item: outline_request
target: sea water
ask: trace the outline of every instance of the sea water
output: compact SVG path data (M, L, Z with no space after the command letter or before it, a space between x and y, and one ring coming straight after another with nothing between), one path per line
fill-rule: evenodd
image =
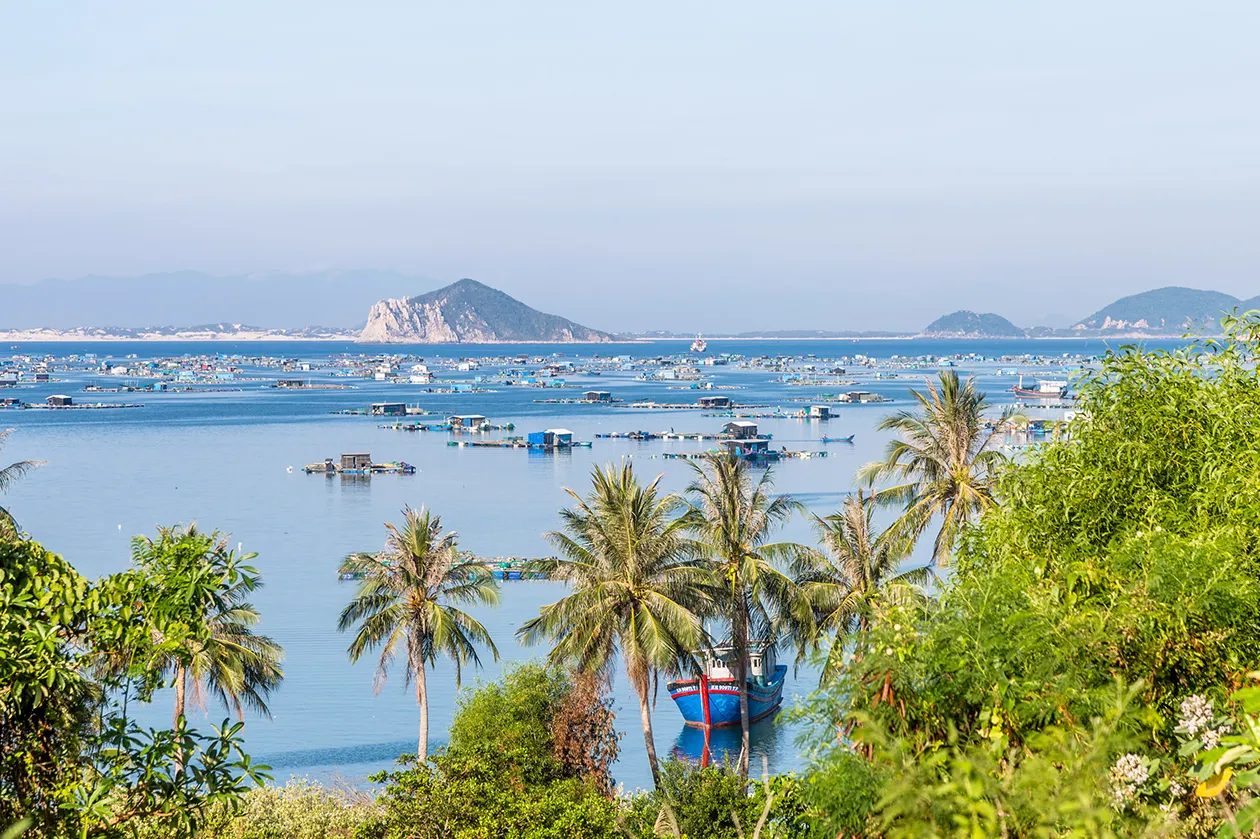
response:
M265 632L285 646L285 683L270 699L271 720L247 715L246 748L281 779L295 774L358 783L416 747L418 716L415 700L396 664L378 686L373 655L351 666L336 618L355 588L334 573L345 554L381 548L385 521L398 521L404 505L433 509L465 548L484 556L553 554L543 534L560 526L557 511L571 502L564 487L586 492L592 468L631 457L643 479L661 474L666 491L683 491L694 474L688 462L662 458L663 453L714 449L714 442L595 440L597 432L638 431L718 432L725 420L690 411L648 411L609 406L537 403L537 398L576 398L585 389L610 390L617 399L687 403L706 393L729 395L738 403L798 409L809 403L788 401L828 391L859 389L882 393L894 403L834 406L840 415L826 422L785 419L756 420L775 447L827 451L826 459L784 461L774 466L775 486L821 516L836 510L853 487L857 467L880 456L888 438L875 427L933 368L879 380L850 367L860 383L847 388L786 386L771 371L720 366L701 368L723 390L688 390L686 382L640 382L632 371L564 378L583 390L495 386L487 393L427 393L422 386L328 377L327 370L279 376L353 385L345 390L279 390L257 382L223 383L241 390L212 393L79 394L82 385L113 378L74 372L58 382L11 391L29 404L61 392L87 402L140 402L143 408L96 411L4 411L0 426L16 428L3 462L32 457L48 462L2 499L26 531L92 577L126 568L131 537L179 522L225 531L256 558L266 586L254 596ZM567 359L627 354L637 358L686 352L688 341L626 345L370 346L321 342L25 344L0 356L87 353L119 360L219 353L324 360L332 353L410 353L430 359L559 354ZM379 401L418 403L433 414L482 413L496 424L515 423L517 435L562 426L595 445L561 453L448 447L446 432L398 432L378 427L391 419L334 414ZM715 341L707 354L909 357L923 356L1102 353L1102 341ZM462 688L497 677L507 665L544 658L547 649L523 647L514 637L521 624L565 593L562 584L546 581L504 581L500 606L472 610L493 634L500 659L485 652L480 669L466 669ZM623 678L615 677L612 688L623 745L616 775L627 788L650 786L636 699ZM752 764L767 756L772 772L799 770L807 759L800 728L781 719L754 727ZM403 460L418 466L416 474L347 479L304 474L301 466L352 451L370 452L376 461ZM662 686L653 714L657 754L696 758L704 743L687 727ZM461 692L451 662L441 659L428 677L433 746L443 743ZM961 373L975 372L995 404L1010 403L1011 378L995 372L1013 365L957 360ZM789 707L816 687L818 673L806 662L789 671L784 704ZM226 711L208 698L206 709L189 712L194 726L220 722ZM813 541L811 523L800 516L781 533L783 539ZM160 696L143 718L155 726L169 720L170 697ZM738 749L738 729L717 734L713 750ZM439 379L494 375L487 369L462 375L437 369ZM819 438L851 435L855 443L823 445ZM1054 363L1038 369L1060 376Z

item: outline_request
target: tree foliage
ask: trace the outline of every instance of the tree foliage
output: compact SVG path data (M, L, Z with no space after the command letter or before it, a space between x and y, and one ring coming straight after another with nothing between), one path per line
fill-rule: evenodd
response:
M177 608L182 598L205 575L155 577L138 568L91 583L77 574L69 563L28 540L0 541L0 638L0 822L8 825L25 816L36 836L121 837L142 822L162 824L171 836L191 835L215 804L231 806L250 784L265 778L265 767L255 766L241 748L240 725L225 724L208 736L186 728L181 718L173 729L141 730L129 715L133 703L148 701L163 682L156 664L184 645L206 640L211 628Z
M905 603L883 603L868 646L809 707L821 742L850 734L886 780L869 817L884 835L939 836L1197 835L1211 821L1201 802L1185 794L1189 759L1178 752L1183 704L1190 695L1222 704L1260 659L1260 448L1254 444L1260 408L1260 376L1256 368L1260 321L1254 317L1226 321L1231 338L1169 353L1128 348L1109 356L1083 386L1080 407L1066 440L1046 445L1002 474L994 489L998 504L960 534L956 564L931 611ZM1167 813L1179 814L1176 828L1167 825ZM1140 781L1119 782L1126 771Z
M422 508L419 512L407 506L402 527L387 524L387 548L379 554L356 554L346 558L340 572L361 578L358 589L339 617L338 630L355 632L347 651L352 663L368 652L378 649L377 688L384 682L390 664L401 647L405 657L404 674L407 684L414 682L420 713L418 753L422 761L427 753L429 726L426 672L442 656L454 662L457 687L465 665L480 666L479 646L487 648L498 661L498 651L487 629L460 606L498 603L498 588L486 563L458 553L456 533L442 531L440 517Z
M911 389L918 410L902 410L882 420L878 429L897 433L889 443L884 460L865 465L858 476L871 484L891 484L880 487L875 497L880 503L902 508L902 514L889 530L898 539L917 541L935 521L940 523L933 550L933 560L939 563L947 559L964 527L995 504L993 484L1007 457L995 445L1001 432L1016 416L1014 409L1005 409L996 417L985 418L986 398L971 378L962 381L955 370L940 371L938 384L928 381L926 393Z
M630 683L637 694L650 770L655 781L659 773L648 703L660 675L690 670L692 653L705 639L703 616L710 610L709 575L687 550L684 519L676 515L683 505L680 498L658 492L659 477L645 485L639 482L630 463L593 470L591 493L586 497L567 489L575 505L561 512L563 530L547 534L562 556L536 564L541 571L572 586L570 594L542 608L539 616L526 622L517 633L528 643L546 640L552 644L549 660L571 664L591 674L606 675L620 652Z

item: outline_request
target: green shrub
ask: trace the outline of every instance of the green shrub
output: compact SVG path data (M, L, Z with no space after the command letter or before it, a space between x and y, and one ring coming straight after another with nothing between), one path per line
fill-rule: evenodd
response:
M675 760L666 760L661 764L660 785L655 790L638 794L628 802L622 822L624 831L632 837L680 836L686 839L751 839L764 813L766 819L759 839L804 839L809 836L809 822L799 780L791 776L777 776L764 781L743 782L733 767L721 763L702 767Z

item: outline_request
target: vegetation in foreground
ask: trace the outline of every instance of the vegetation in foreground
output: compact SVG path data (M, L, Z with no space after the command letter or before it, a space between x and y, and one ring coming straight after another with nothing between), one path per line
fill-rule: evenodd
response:
M799 776L744 781L738 757L704 768L660 761L652 791L619 796L608 770L618 750L600 664L627 650L612 638L586 662L564 650L565 632L590 625L579 600L557 611L574 618L537 627L560 650L551 667L528 666L464 697L448 746L377 777L384 790L373 800L360 800L306 785L246 789L265 778L240 750L239 729L229 724L210 736L188 731L180 718L169 731L140 732L126 719L127 702L145 700L173 671L154 665L211 643L214 593L231 587L222 558L142 567L91 584L37 544L12 534L0 542L0 634L0 820L28 820L37 836L150 836L609 837L1187 837L1256 835L1260 808L1260 449L1255 443L1260 404L1260 317L1225 321L1230 338L1170 354L1128 349L1109 357L1082 389L1080 411L1065 437L1012 466L991 458L980 403L947 376L912 421L896 420L903 443L927 452L868 469L878 499L902 499L908 513L890 533L872 535L865 497L826 524L826 552L769 542L775 497L749 505L758 485L741 473L724 482L712 463L678 515L676 565L696 572L636 577L614 541L596 544L592 529L624 512L599 509L599 490L564 525L593 581L627 572L625 615L662 583L686 583L687 609L706 620L754 616L775 639L828 662L828 677L798 714L813 724L810 767ZM899 576L905 542L930 530L924 504L945 516L933 554L950 568L932 600ZM657 536L675 519L641 518ZM645 554L634 562L673 569L668 560ZM648 499L627 475L624 498Z

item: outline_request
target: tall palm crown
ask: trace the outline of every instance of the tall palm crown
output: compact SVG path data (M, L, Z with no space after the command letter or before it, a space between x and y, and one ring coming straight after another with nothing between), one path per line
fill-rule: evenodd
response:
M717 613L729 626L737 663L742 732L741 771L746 776L749 754L749 725L747 679L747 652L751 638L762 638L773 642L792 634L812 634L812 611L802 591L781 568L799 563L809 550L795 543L769 541L773 533L802 508L786 496L773 495L773 473L767 468L755 481L745 461L731 454L692 463L694 478L687 491L692 500L686 519L696 553L710 565Z
M589 671L606 671L619 651L624 659L629 680L638 695L647 754L654 782L659 776L648 700L659 674L686 669L692 651L704 641L702 613L709 607L706 573L687 550L683 520L675 515L684 505L678 496L659 493L660 476L644 487L628 462L618 468L611 465L593 470L591 494L585 498L566 488L575 505L560 512L563 530L546 534L561 556L538 564L551 578L566 581L573 592L542 609L539 616L525 623L518 633L528 644L544 640L552 642L550 660L570 663Z
M240 555L228 548L227 537L217 532L203 533L193 524L188 527L160 528L156 539L141 536L132 541L133 563L153 574L163 587L162 597L173 601L170 607L189 613L189 617L206 631L190 635L153 664L163 674L175 678L175 719L184 714L190 691L193 704L204 708L206 693L210 693L242 719L246 708L269 718L268 697L283 681L283 648L268 636L253 633L261 617L247 597L263 585L258 570L247 564L258 555L251 553Z
M797 581L815 609L814 643L830 642L820 679L824 684L839 674L847 642L855 635L859 648L869 628L875 603L880 597L895 600L923 597L922 587L935 577L930 566L900 570L909 550L909 542L888 532L874 535L872 524L874 505L871 498L859 489L856 495L848 497L838 512L814 520L824 552L812 553L798 569Z
M347 651L352 663L371 650L380 649L377 673L378 690L386 677L388 668L401 645L406 656L405 677L408 684L414 682L420 713L418 756L422 762L427 756L429 718L425 668L435 666L440 656L454 661L457 687L465 665L482 666L477 646L485 646L498 661L498 650L485 626L458 607L477 604L496 605L500 590L485 562L458 553L455 532L443 532L439 516L405 507L403 526L385 525L388 534L385 549L379 554L359 553L345 558L340 571L362 579L354 596L341 613L338 628L343 632L358 628Z
M985 417L986 397L976 389L973 377L961 382L956 371L950 370L939 373L939 384L929 381L926 393L910 390L919 407L915 413L904 409L883 419L878 429L897 432L898 437L889 442L884 460L868 464L859 471L859 478L869 484L892 483L874 494L878 503L905 508L903 513L889 530L916 542L938 517L941 523L933 549L933 562L945 562L964 525L994 504L993 479L1007 457L994 445L1004 426L1018 417L1013 408L1007 408L986 427Z
M42 461L25 460L16 462L4 467L0 468L0 493L4 493L20 479L36 468L43 465ZM16 521L10 513L4 506L0 505L0 537L7 535L16 535L19 531ZM14 429L0 429L0 451Z

